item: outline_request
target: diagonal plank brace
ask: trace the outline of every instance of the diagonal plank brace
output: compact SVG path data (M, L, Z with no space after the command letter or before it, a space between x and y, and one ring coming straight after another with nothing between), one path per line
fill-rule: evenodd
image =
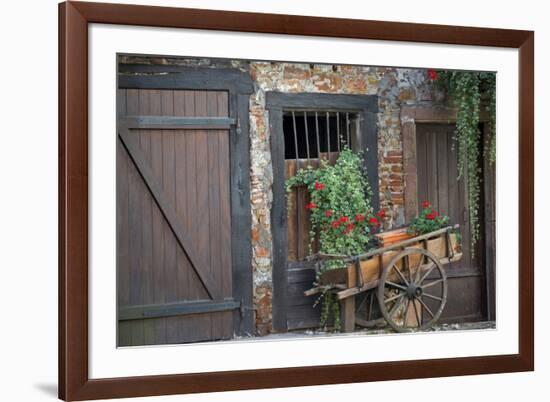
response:
M154 199L181 247L205 288L209 296L213 299L220 297L220 286L206 270L208 268L208 264L200 259L196 253L189 237L179 221L174 207L165 195L161 187L156 179L143 154L129 130L125 128L119 128L118 134L130 157L144 181Z

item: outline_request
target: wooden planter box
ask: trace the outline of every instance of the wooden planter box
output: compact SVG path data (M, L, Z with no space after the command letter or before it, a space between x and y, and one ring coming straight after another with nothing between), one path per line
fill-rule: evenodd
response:
M323 273L320 278L320 285L344 285L348 288L357 286L361 283L363 284L373 282L373 288L381 275L383 270L389 263L401 250L397 249L360 261L360 270L358 270L354 264L350 264L345 267L329 270ZM446 259L450 257L447 253L446 234L425 241L425 248L440 259ZM453 259L446 262L450 262L460 258L461 252L461 247L456 234L451 234L450 237L453 254ZM424 241L407 245L406 248L424 248ZM418 254L411 257L411 265L415 266L419 261L422 255ZM395 272L389 279L396 279L397 275ZM396 264L400 268L400 261ZM358 275L361 276L359 281Z

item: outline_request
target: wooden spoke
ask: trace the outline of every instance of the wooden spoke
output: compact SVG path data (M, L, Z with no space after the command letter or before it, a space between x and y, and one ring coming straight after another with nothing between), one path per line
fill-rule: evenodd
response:
M418 327L422 327L421 320L418 309L416 305L416 302L413 302L414 312L415 310L415 315L418 326Z
M374 292L370 292L370 298L368 314L368 320L370 321L372 317L372 313L373 305L375 297L375 293Z
M398 274L398 275L404 283L405 283L408 287L409 283L404 276L397 266L394 264L393 266L392 264L392 269L394 269Z
M436 264L432 263L429 269L426 273L418 282L420 284L430 275L433 270L437 267Z
M401 285L390 281L386 281L386 284L389 286L400 289L404 291L406 291L407 288Z
M389 317L393 317L393 316L399 307L402 305L403 299L404 294L400 294L400 298L399 300L395 302L394 306L392 308L389 313Z
M407 302L405 311L403 321L402 327L405 328L407 324L407 317L411 301L410 299L407 299Z
M403 262L404 270L405 268L408 272L408 284L413 282L412 277L412 275L410 267L410 259L409 261L410 255L406 255L403 259Z
M389 298L385 300L385 303L388 303L401 297L405 294L402 293L398 293L398 294Z
M440 283L443 283L444 281L443 279L439 279L437 280L436 280L422 286L423 289L433 286Z
M421 298L417 298L417 300L421 303L422 307L426 310L431 317L432 318L434 318L434 314L431 310L425 303Z
M415 278L414 283L419 283L421 269L422 263L424 259L424 258L422 255L419 259L419 261L415 271Z
M356 310L359 311L360 311L363 306L368 298L370 297L370 294L367 293L362 299L360 303L357 305Z
M426 297L430 298L434 300L440 301L440 303L443 299L439 297L426 293L421 294Z

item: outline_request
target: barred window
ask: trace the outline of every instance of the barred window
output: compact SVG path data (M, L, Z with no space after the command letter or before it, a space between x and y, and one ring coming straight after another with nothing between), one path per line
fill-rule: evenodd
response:
M355 144L358 132L358 113L354 112L330 111L284 110L283 115L283 128L285 148L285 159L311 159L326 158L334 157L345 145L352 149Z

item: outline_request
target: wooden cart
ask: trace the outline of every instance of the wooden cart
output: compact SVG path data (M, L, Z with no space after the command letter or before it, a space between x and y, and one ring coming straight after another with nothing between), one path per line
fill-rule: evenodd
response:
M339 260L345 263L344 267L324 271L318 278L317 286L305 292L306 296L322 292L332 292L340 304L342 329L347 332L353 331L356 325L369 328L387 322L396 332L406 332L431 328L438 320L444 309L447 297L447 279L443 266L458 260L463 256L457 232L458 225L443 228L420 236L416 236L381 247L360 255L352 256L317 254L309 258L316 260L318 269L326 260Z

